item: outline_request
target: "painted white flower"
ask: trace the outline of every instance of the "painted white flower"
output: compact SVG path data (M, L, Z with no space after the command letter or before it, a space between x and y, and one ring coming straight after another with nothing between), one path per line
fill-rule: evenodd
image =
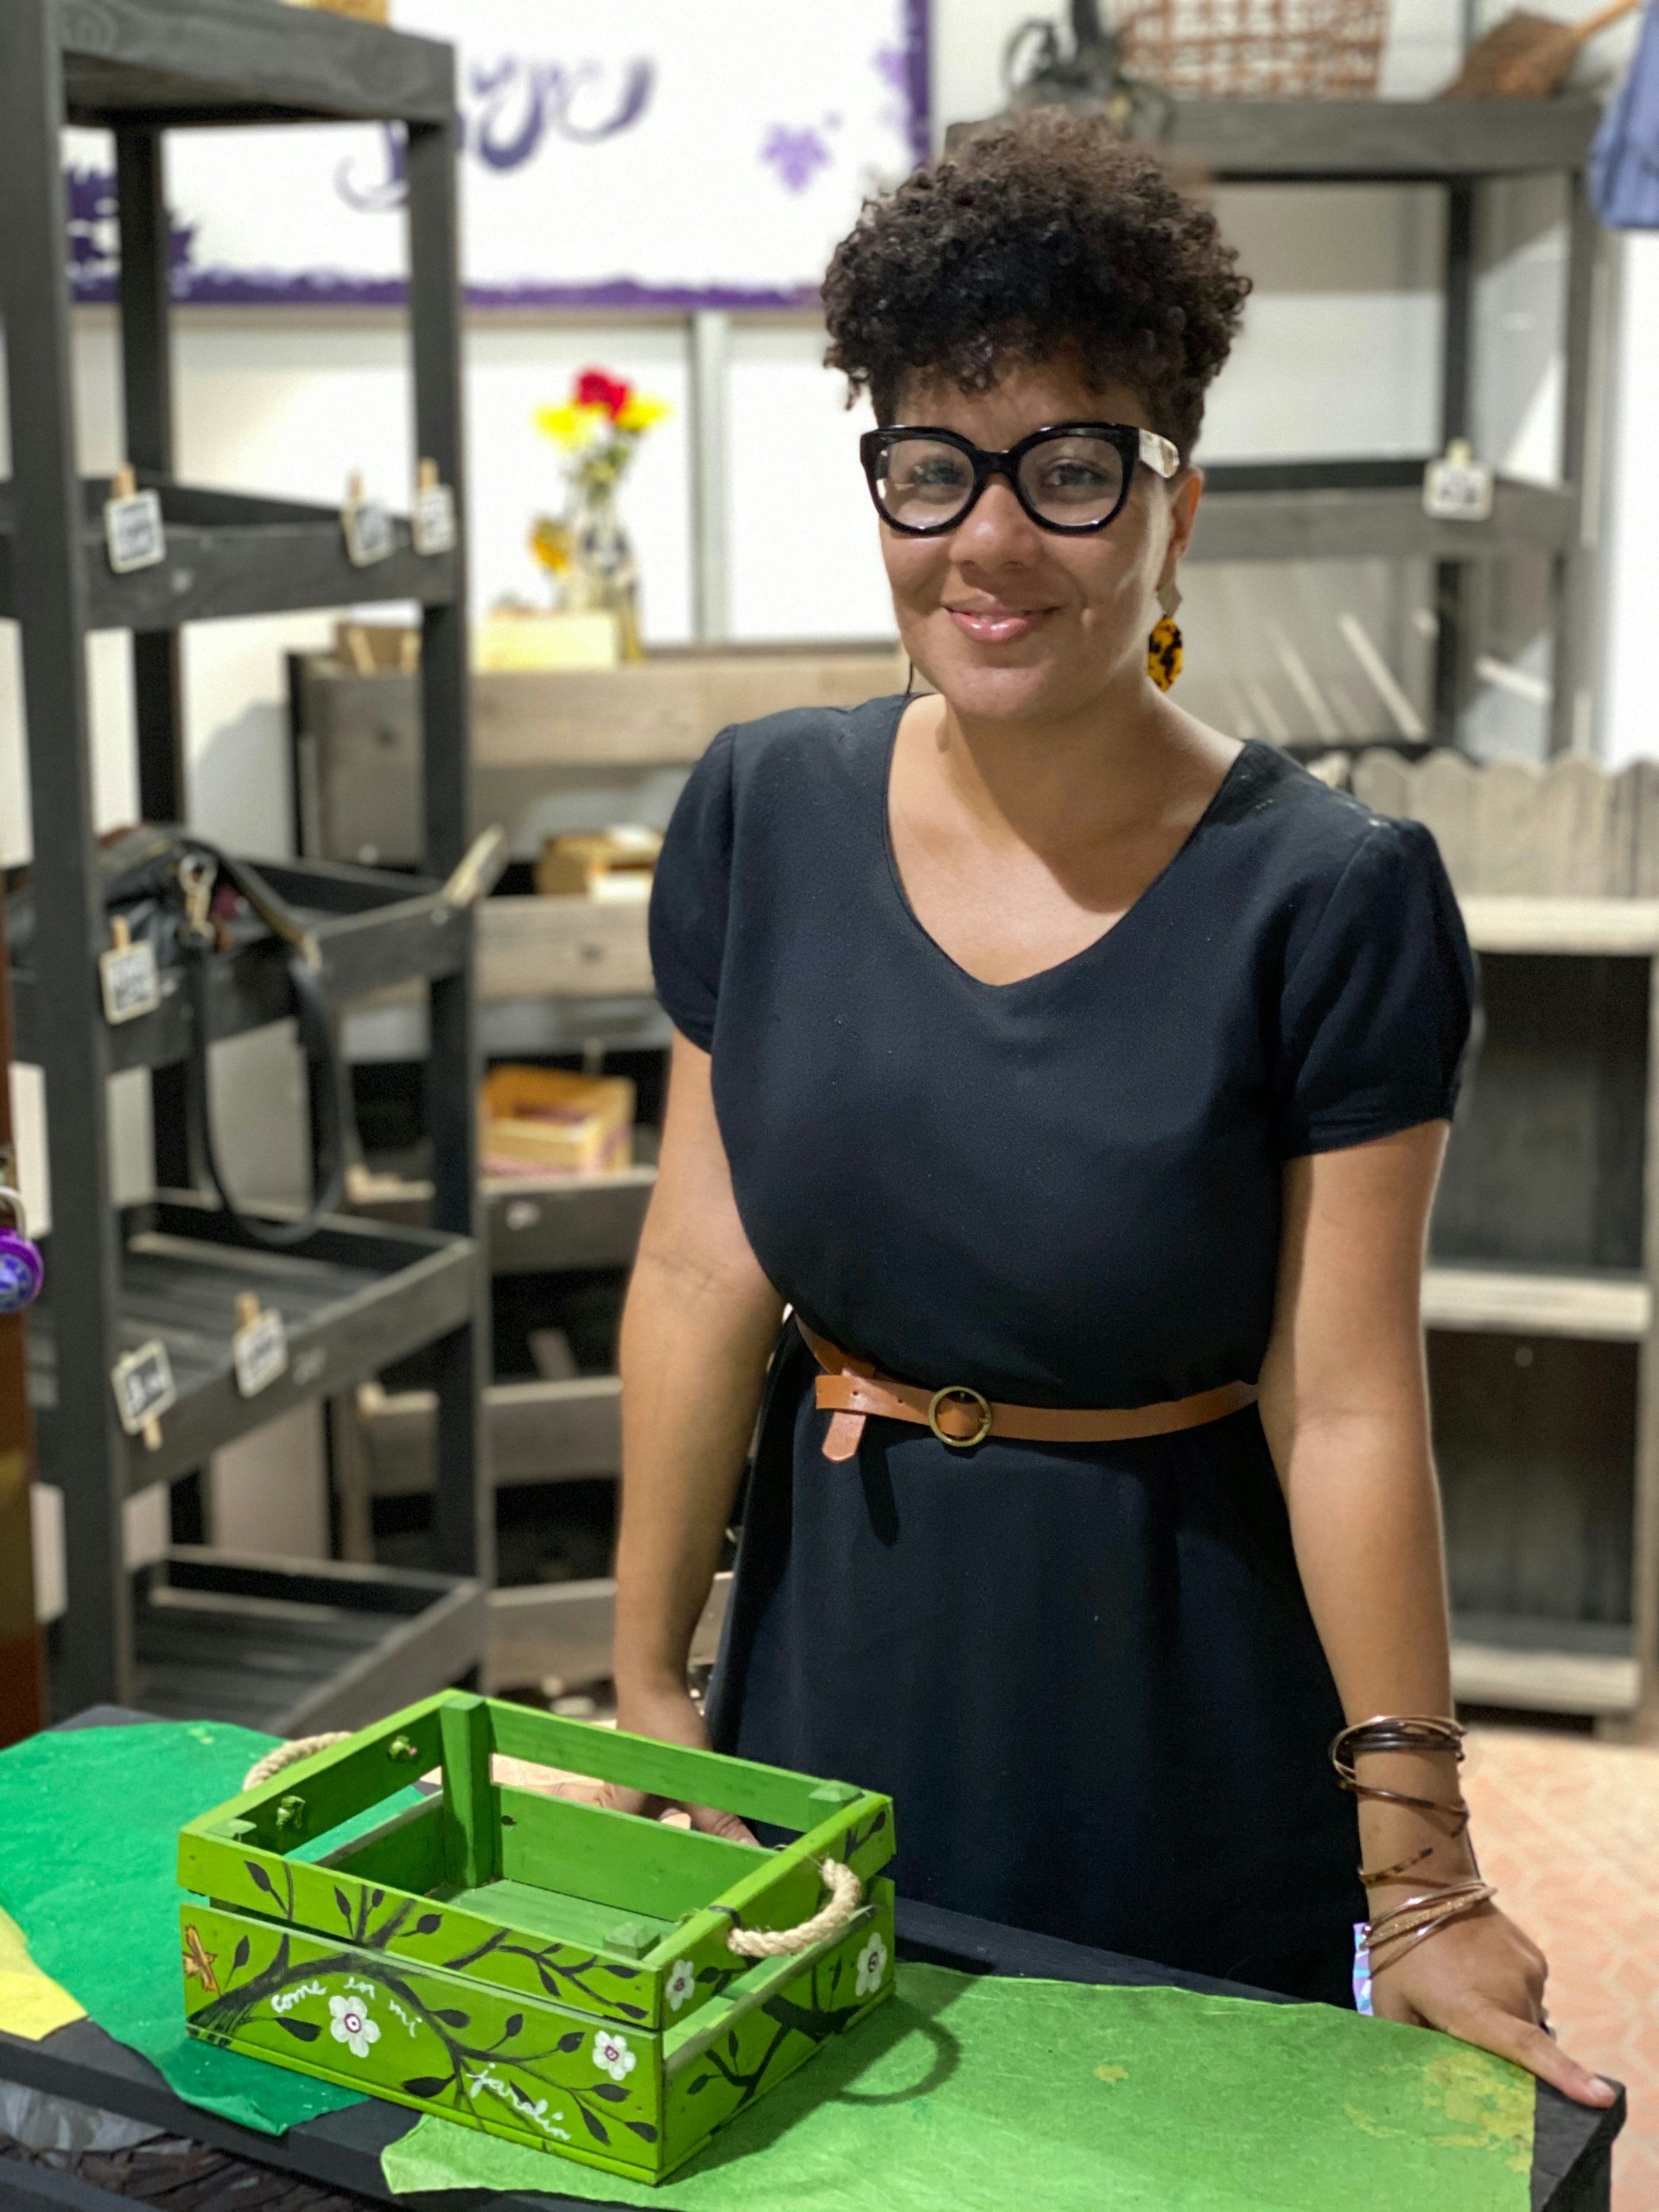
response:
M354 2057L366 2059L372 2045L380 2038L380 2026L370 2017L366 2006L359 1999L334 1995L328 1999L332 2017L330 2031L334 2039L346 2044Z
M670 2005L677 2013L687 2003L695 1993L696 1976L695 1969L689 1960L682 1958L675 1961L665 1986L665 1994Z
M874 1993L881 1986L888 1961L888 1953L880 1934L873 1934L856 1958L855 1996L861 1997Z
M625 2036L602 2030L595 2034L593 2049L594 2063L620 2083L637 2065L637 2055L629 2048Z

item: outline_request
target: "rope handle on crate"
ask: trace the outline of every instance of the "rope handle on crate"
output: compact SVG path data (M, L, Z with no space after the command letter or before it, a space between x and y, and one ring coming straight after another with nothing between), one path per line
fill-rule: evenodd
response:
M863 1885L856 1873L848 1866L826 1858L821 1864L820 1872L831 1897L816 1915L791 1929L781 1930L747 1929L734 1925L728 1933L728 1945L734 1954L753 1959L795 1955L839 1933L849 1925L862 1904Z
M303 1737L277 1745L255 1762L243 1779L242 1789L244 1792L260 1787L288 1766L323 1750L349 1740L349 1732L334 1731Z

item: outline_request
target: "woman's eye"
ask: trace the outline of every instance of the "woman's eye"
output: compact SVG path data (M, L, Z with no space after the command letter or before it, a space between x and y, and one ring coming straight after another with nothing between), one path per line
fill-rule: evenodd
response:
M919 463L907 469L897 480L898 488L906 493L956 494L963 489L966 480L961 467L944 461Z
M1104 471L1084 461L1060 461L1050 464L1042 473L1042 488L1048 491L1097 493L1107 485L1108 478Z

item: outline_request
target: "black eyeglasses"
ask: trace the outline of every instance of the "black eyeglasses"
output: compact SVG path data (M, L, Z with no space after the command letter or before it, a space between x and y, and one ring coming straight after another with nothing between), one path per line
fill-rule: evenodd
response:
M1173 442L1151 430L1115 423L1071 423L1040 428L1006 451L986 450L948 429L905 426L869 430L860 438L860 453L873 499L881 518L898 532L916 536L941 535L962 523L995 474L1007 477L1024 512L1039 528L1064 534L1085 534L1104 529L1128 499L1137 460L1166 480L1180 467L1180 455Z

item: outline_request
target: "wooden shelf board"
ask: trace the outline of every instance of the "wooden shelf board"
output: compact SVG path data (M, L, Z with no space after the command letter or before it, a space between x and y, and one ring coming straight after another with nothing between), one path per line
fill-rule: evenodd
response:
M220 124L233 121L355 118L442 122L454 106L452 58L446 45L314 10L296 10L293 21L256 0L99 0L99 4L57 10L68 119L95 127L137 121Z
M1221 486L1205 493L1192 544L1191 557L1207 562L1393 559L1416 558L1450 562L1491 559L1530 548L1566 550L1574 529L1578 501L1566 488L1499 479L1491 517L1478 523L1436 520L1423 511L1421 480L1408 485L1319 488L1249 486L1246 469L1223 472ZM1239 488L1225 488L1229 474Z
M1536 1648L1522 1648L1467 1640L1454 1634L1452 1650L1453 1690L1459 1702L1523 1710L1605 1716L1632 1712L1639 1703L1639 1667L1635 1657Z
M486 1662L487 1691L518 1688L554 1675L569 1684L604 1679L611 1673L615 1583L607 1578L547 1586L513 1586L492 1590L487 1597L489 1630ZM732 1581L730 1573L716 1574L710 1596L694 1632L689 1657L692 1664L711 1664L716 1655Z
M1423 1317L1427 1327L1453 1331L1536 1333L1609 1341L1639 1342L1648 1334L1653 1303L1649 1286L1638 1275L1618 1273L1574 1274L1548 1271L1435 1263L1426 1268L1423 1285Z
M1659 899L1478 895L1461 897L1460 906L1471 943L1480 952L1646 957L1659 951Z

